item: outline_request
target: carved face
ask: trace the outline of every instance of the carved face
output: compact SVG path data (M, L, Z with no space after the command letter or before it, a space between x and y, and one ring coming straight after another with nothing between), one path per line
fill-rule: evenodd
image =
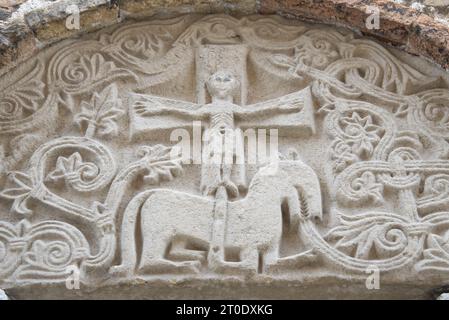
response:
M222 99L234 96L235 92L239 86L239 82L230 72L224 71L218 71L210 76L207 82L207 87L209 92L212 97L217 97Z

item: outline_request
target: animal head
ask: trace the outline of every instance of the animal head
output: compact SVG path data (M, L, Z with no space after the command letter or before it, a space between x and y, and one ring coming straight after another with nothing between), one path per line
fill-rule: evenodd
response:
M316 218L320 220L322 217L321 192L318 178L312 168L303 162L299 158L295 160L279 161L277 167L270 164L260 169L254 177L249 188L248 195L257 197L258 194L262 193L279 195L280 198L292 196L304 206L307 207L307 211L309 216Z

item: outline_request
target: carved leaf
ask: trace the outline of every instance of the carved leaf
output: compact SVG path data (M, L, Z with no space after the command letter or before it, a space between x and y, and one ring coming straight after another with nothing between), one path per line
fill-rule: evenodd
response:
M85 134L89 136L95 133L101 137L114 136L118 134L118 129L117 120L125 113L121 108L121 101L118 97L118 91L115 84L111 84L98 94L95 91L89 103L84 101L81 104L81 112L75 116L75 121L81 129L85 128Z
M400 117L406 116L409 112L410 110L410 106L411 105L403 103L405 104L400 104L394 111L395 116Z
M123 72L123 70L117 68L112 61L105 61L104 56L98 53L94 53L91 57L87 56L82 56L79 61L79 64L82 69L87 71L90 77L88 80L95 81L93 80L103 79L109 77L113 74L119 72Z
M62 178L70 180L77 179L92 179L98 175L98 167L94 163L88 162L83 161L81 156L77 151L67 158L62 156L58 157L56 167L53 171L48 174L47 179L49 180L56 181L62 179Z
M69 104L69 110L72 100L71 94L78 94L86 92L91 92L95 89L120 78L135 78L135 75L128 69L119 67L112 61L107 61L103 55L99 52L93 53L83 54L84 48L73 46L74 52L69 47L59 53L53 57L53 61L58 61L55 67L54 73L50 74L57 82L57 87L61 89L60 94L61 101L65 104ZM66 59L70 59L71 63L63 62Z
M5 119L7 120L20 118L24 116L24 111L28 111L30 113L34 113L39 107L41 102L44 97L44 90L45 85L40 78L42 74L43 68L42 63L38 62L31 71L16 82L6 87L0 89L0 119Z
M434 234L430 234L427 239L427 248L423 252L424 259L417 263L416 268L420 271L428 270L441 271L449 272L449 233L448 231L444 237Z
M111 35L104 34L100 36L100 41L104 47L102 51L128 67L140 73L149 74L157 74L163 72L167 72L167 64L173 64L177 59L167 59L165 53L175 39L166 27L156 26L152 25L150 26L129 26L118 30Z
M374 259L388 258L400 253L406 247L407 241L407 236L404 230L406 221L396 215L379 212L367 213L351 216L339 214L341 225L331 229L325 237L328 241L337 241L334 245L337 249L341 250L357 258L364 259Z
M168 147L161 145L156 145L151 147L147 146L141 148L140 153L147 162L148 174L144 176L144 180L151 184L156 184L162 181L169 181L183 172L181 163L182 159L180 156L180 149L176 147Z
M8 199L14 200L11 209L12 211L20 214L25 215L32 213L32 212L27 206L27 201L33 188L33 182L31 178L26 173L16 171L9 173L8 177L11 181L16 187L12 188L8 188L0 192L0 197Z

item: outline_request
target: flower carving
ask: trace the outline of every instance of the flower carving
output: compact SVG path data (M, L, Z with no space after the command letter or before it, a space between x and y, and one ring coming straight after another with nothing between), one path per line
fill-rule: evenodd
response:
M95 135L95 134L102 137L113 136L118 135L118 129L117 122L118 118L124 114L124 112L121 108L121 101L118 97L118 91L116 85L112 84L105 88L102 92L93 94L91 99L89 102L83 101L81 104L81 112L75 116L75 121L82 131L83 129L86 136L91 137Z
M375 144L379 142L381 138L381 133L383 129L379 126L373 123L372 117L370 115L364 116L360 116L358 112L353 112L350 116L342 117L340 121L343 126L343 131L347 137L352 143L352 151L356 154L360 156L364 155L369 156L373 153Z
M366 171L358 178L354 179L351 185L352 189L356 192L361 199L372 199L378 203L382 201L383 197L383 184L376 182L376 178L374 174L370 171Z
M99 172L98 167L94 163L88 162L84 162L81 156L77 151L68 157L59 156L56 163L56 168L51 172L47 175L47 180L57 181L58 180L63 179L70 184L77 182L81 180L91 180L97 176Z

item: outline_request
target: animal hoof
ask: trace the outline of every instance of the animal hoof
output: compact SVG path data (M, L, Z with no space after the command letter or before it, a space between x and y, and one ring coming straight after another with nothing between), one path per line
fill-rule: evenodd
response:
M132 275L133 271L129 266L123 265L116 265L118 266L113 266L109 269L109 273L115 276L119 276L123 277Z
M202 262L196 261L185 261L187 262L182 262L180 267L183 268L185 268L192 273L200 273L201 263Z

